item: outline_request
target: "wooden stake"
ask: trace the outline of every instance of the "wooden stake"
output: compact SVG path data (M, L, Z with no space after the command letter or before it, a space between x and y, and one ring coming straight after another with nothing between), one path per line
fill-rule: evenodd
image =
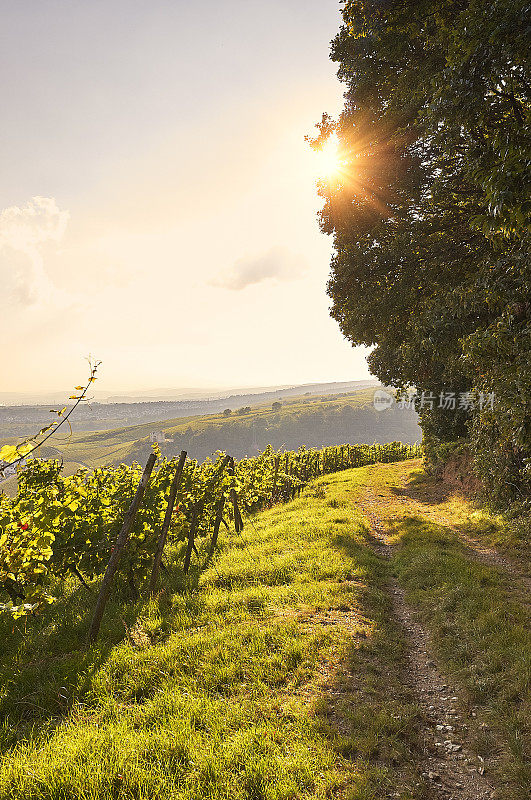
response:
M244 528L243 521L239 510L237 497L236 492L233 487L230 491L230 496L233 508L234 521L236 533L240 533ZM234 477L235 473L234 458L231 458L230 463L229 469L229 473Z
M278 474L280 463L280 457L276 456L274 460L274 475L273 480L272 499L274 499L276 495L276 488L277 484Z
M202 509L200 503L196 503L193 508L189 531L188 534L188 540L183 567L184 574L188 573L192 552L194 548L194 541L199 522L200 514Z
M122 527L115 541L100 589L88 637L90 644L94 643L97 638L106 604L110 594L112 582L120 560L121 554L128 540L129 535L149 481L157 457L153 452L149 457L141 479L132 502L125 515Z
M217 542L219 531L222 520L225 501L225 496L222 494L216 505L216 514L212 538L209 553L212 557ZM215 480L221 476L225 468L230 464L232 460L230 456L226 455L223 460L217 472L212 479L212 485L214 484Z
M160 570L164 547L171 522L174 509L176 496L179 488L187 455L186 451L182 451L179 460L171 486L164 520L161 532L158 541L149 586L149 594L153 594L156 588Z
M210 556L212 556L216 547L221 523L222 521L225 502L225 497L223 494L219 499L217 504L216 511L216 515L214 527L210 547Z

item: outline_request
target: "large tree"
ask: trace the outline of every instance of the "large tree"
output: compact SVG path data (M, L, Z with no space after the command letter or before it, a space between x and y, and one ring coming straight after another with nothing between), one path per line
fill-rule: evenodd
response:
M373 372L386 383L431 393L476 391L497 396L494 409L420 409L429 456L436 460L441 442L466 438L474 444L477 468L490 487L515 496L529 493L531 442L531 325L529 243L530 200L529 193L531 78L529 67L529 4L520 0L387 0L352 0L344 3L342 28L332 44L331 58L339 64L338 76L346 85L344 110L336 121L324 115L314 147L333 132L338 135L343 169L319 186L325 201L321 217L322 229L333 235L335 248L329 285L333 315L352 344L375 346L369 360Z

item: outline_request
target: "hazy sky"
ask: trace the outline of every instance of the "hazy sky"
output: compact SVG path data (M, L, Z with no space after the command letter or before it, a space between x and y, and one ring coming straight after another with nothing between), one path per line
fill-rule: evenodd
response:
M323 111L337 112L342 91L328 56L329 42L339 26L338 0L166 0L2 0L0 63L1 108L0 275L2 290L0 391L17 391L60 388L83 381L88 353L102 360L98 390L193 386L265 385L367 377L364 351L351 349L328 314L329 300L325 292L331 244L317 226L316 158L303 140Z

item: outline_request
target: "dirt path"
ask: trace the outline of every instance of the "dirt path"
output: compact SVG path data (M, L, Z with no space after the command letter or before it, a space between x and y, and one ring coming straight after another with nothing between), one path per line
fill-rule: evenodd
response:
M529 608L531 604L531 577L520 564L467 534L457 526L440 507L444 499L441 487L436 484L413 489L407 473L397 486L382 488L378 493L369 488L364 494L364 507L377 509L385 518L391 511L390 518L395 518L398 513L424 517L429 521L446 527L457 535L466 547L470 556L479 562L498 569L508 577L511 589L517 594L519 603Z
M437 666L430 653L429 634L419 622L405 600L403 592L394 581L389 585L395 615L405 631L408 643L408 666L403 680L414 690L426 721L423 733L423 746L422 773L430 788L428 797L434 800L489 800L496 797L495 791L484 772L483 760L473 752L470 740L468 717L461 707L455 688ZM389 558L392 548L388 543L387 526L377 513L373 502L367 498L359 504L370 525L373 545L384 557Z

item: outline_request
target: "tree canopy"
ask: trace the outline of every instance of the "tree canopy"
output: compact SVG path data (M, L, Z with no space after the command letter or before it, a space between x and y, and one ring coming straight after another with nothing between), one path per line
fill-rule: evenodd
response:
M529 494L531 442L530 298L529 229L531 202L529 194L531 78L529 66L530 5L522 0L364 0L345 1L341 29L332 44L331 57L339 65L338 76L346 85L344 109L336 121L324 114L312 146L319 147L330 134L338 135L341 169L319 186L325 201L320 220L323 230L333 235L335 245L328 290L332 300L332 315L353 344L375 346L369 358L372 371L385 383L432 393L470 391L475 398L495 394L494 408L474 402L467 408L420 408L428 456L434 461L443 442L467 439L474 448L477 467L485 482L501 496Z

